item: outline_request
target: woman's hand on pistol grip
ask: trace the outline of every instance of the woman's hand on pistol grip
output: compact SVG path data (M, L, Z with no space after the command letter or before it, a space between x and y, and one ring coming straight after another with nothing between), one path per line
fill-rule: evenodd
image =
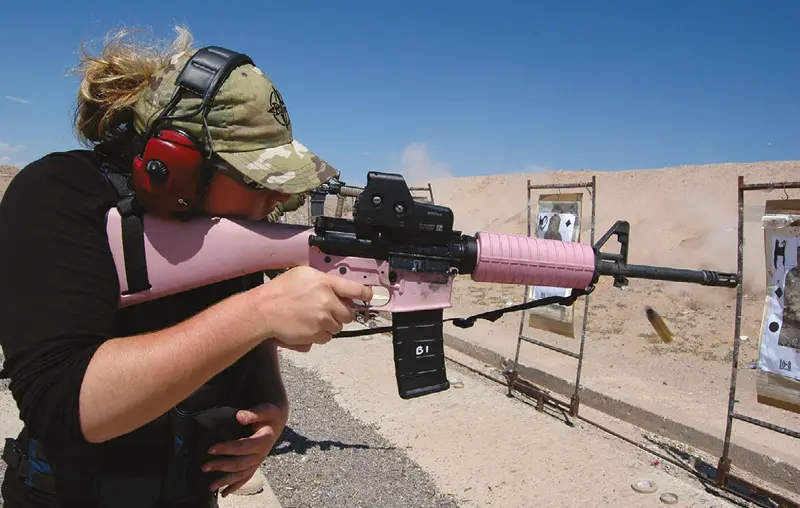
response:
M300 266L289 270L261 286L251 290L256 311L268 329L266 336L275 340L282 347L305 352L314 344L324 344L330 341L333 335L340 332L344 325L355 320L355 313L352 300L370 301L373 296L372 289L360 283L304 266Z

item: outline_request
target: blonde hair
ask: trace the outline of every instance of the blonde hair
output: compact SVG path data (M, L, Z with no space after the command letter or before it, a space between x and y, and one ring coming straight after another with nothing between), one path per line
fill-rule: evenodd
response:
M148 44L143 41L129 40L133 34L146 34L141 30L122 28L108 33L100 55L92 56L88 54L82 42L81 46L82 58L73 72L81 75L74 117L74 126L78 139L83 143L89 145L103 141L107 135L132 121L133 107L155 71L167 66L172 55L191 49L193 37L188 29L183 27L173 27L178 34L172 42L158 41Z

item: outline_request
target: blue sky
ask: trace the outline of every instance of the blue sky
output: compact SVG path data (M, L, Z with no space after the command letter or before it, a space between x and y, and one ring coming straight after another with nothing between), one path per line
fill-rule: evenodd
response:
M678 0L663 2L636 0L532 2L408 1L260 1L216 2L203 9L198 1L71 2L5 2L0 17L0 45L5 48L0 73L0 163L25 163L52 151L77 148L70 122L78 78L65 73L75 63L81 39L96 47L108 30L125 25L150 29L159 36L172 37L172 24L188 25L200 45L220 45L248 53L276 83L287 102L296 137L339 169L347 181L362 183L367 170L414 172L418 174L465 176L551 169L623 170L705 163L800 159L800 1Z

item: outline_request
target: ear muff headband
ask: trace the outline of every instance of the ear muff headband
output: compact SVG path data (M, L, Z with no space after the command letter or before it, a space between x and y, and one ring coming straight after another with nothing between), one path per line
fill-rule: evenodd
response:
M138 153L133 160L132 176L137 201L150 212L159 215L171 215L188 211L199 202L211 176L206 160L212 156L210 131L207 122L208 106L226 79L235 68L244 64L256 65L247 55L215 46L201 48L189 59L176 80L176 89L168 104L148 126L143 136ZM192 117L201 113L206 139L202 142L185 132L168 126L171 121ZM201 104L192 111L179 115L170 115L187 92L201 97Z

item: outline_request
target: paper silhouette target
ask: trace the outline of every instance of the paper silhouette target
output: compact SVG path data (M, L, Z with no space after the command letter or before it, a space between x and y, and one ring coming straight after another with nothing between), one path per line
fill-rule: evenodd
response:
M571 242L580 242L582 199L582 193L561 193L541 195L538 201L538 209L535 219L532 215L529 218L531 226L535 225L534 236L541 239ZM533 309L527 312L529 319L529 326L568 337L574 338L574 311L573 306L564 306L557 303ZM540 286L529 286L527 292L528 300L538 300L549 297L556 296L565 297L571 295L571 290L567 288Z
M800 238L793 236L776 236L774 238L771 275L767 294L768 299L760 353L759 367L763 370L795 379L800 379L800 267L797 262L800 257Z
M573 241L576 218L574 213L540 213L538 220L538 231L537 237L545 239L549 239L561 241Z

